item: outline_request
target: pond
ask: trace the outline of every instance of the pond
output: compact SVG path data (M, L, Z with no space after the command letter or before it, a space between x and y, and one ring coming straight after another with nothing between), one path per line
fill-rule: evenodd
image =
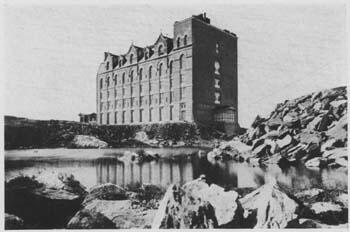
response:
M140 183L149 183L166 188L173 183L182 184L205 174L210 183L215 183L226 188L255 188L264 184L266 176L273 176L283 186L294 191L316 187L327 189L347 189L347 169L310 169L301 165L282 169L276 165L261 167L234 161L230 161L210 163L206 159L197 157L198 149L191 148L153 149L145 149L160 154L161 160L142 163L122 162L117 159L126 151L137 151L133 148L123 149L45 149L15 150L5 151L5 179L8 180L19 175L35 175L39 181L53 185L59 185L58 174L73 174L75 178L88 188L97 184L108 183L108 182L122 186L131 186Z

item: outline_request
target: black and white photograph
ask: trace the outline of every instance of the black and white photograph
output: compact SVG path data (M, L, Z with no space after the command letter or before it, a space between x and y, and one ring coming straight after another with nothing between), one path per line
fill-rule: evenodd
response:
M349 4L344 0L278 1L180 0L176 1L140 0L75 1L3 0L1 6L2 99L3 157L1 172L3 179L1 230L104 229L334 229L348 232L348 130L349 42Z

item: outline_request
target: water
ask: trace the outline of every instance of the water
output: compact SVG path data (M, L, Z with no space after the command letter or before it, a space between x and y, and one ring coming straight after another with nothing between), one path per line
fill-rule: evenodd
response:
M89 188L95 185L110 182L124 187L140 183L148 183L157 185L165 188L172 183L182 184L198 177L202 174L206 175L209 182L228 188L255 188L264 184L266 175L275 177L280 184L294 191L316 187L330 189L347 189L347 169L309 169L303 166L291 167L283 170L276 165L265 167L259 167L233 161L210 163L205 159L201 159L196 155L197 149L184 148L178 149L147 149L158 153L162 158L158 161L139 163L122 162L117 159L127 150L137 150L135 149L108 149L104 150L88 149L50 149L28 150L17 150L5 151L5 179L8 180L19 175L35 175L39 181L52 185L61 185L57 174L72 174L85 186Z

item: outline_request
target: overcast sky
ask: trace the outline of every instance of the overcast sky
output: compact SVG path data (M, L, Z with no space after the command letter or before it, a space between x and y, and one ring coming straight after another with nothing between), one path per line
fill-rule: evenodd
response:
M55 6L26 4L6 5L4 17L5 73L5 114L38 119L55 119L78 120L78 112L88 113L96 111L95 100L95 79L98 66L103 60L103 52L108 51L117 54L126 52L133 41L135 45L142 46L153 44L161 31L172 38L174 22L205 11L214 25L231 31L238 35L238 83L239 121L242 126L249 126L257 114L266 115L280 102L322 89L346 85L346 27L345 22L346 12L345 5L337 3L332 5L326 4L293 5L287 4L210 5L206 4L194 5L107 5L59 5Z

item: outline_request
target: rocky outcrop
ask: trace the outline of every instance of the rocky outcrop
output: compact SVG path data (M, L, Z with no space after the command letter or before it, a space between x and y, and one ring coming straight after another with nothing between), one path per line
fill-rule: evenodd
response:
M275 229L286 228L289 222L297 218L297 214L299 205L296 201L292 199L285 193L281 190L275 182L271 181L270 183L266 184L245 196L245 197L239 200L241 204L244 209L244 216L248 224L249 224L255 228L262 229L272 228Z
M251 159L258 159L260 163L271 163L271 157L273 157L273 162L278 163L282 158L285 163L292 163L299 161L306 163L311 167L322 167L327 166L334 167L347 166L347 98L345 86L318 92L287 101L278 105L268 118L257 117L252 124L252 126L245 134L240 137L241 141L252 147L251 151L252 155Z
M79 195L79 193L85 192L81 189L77 192L76 186L80 186L79 182L75 181L74 188L66 182L62 188L53 188L40 183L33 178L24 176L21 176L11 180L5 184L5 211L9 213L14 214L20 217L29 225L34 225L38 228L63 228L69 220L79 208L85 194Z
M20 218L16 216L11 214L5 213L5 228L6 230L13 229L24 229L24 223L23 219Z
M241 224L242 213L240 205L238 201L238 194L234 191L224 191L224 189L214 184L209 186L205 181L203 176L180 187L173 185L169 187L160 205L152 225L152 229L169 228L214 228L227 226L234 227Z
M135 228L149 228L155 212L155 210L144 205L137 201L142 199L143 188L150 192L150 186L141 186L138 192L129 192L119 186L110 183L92 187L82 204L83 208L75 214L67 224L67 228L72 229L89 229L118 228L122 229ZM157 197L148 192L149 197ZM139 207L135 207L136 204Z
M71 148L104 148L108 147L108 144L105 142L93 136L83 135L76 135L70 145Z

